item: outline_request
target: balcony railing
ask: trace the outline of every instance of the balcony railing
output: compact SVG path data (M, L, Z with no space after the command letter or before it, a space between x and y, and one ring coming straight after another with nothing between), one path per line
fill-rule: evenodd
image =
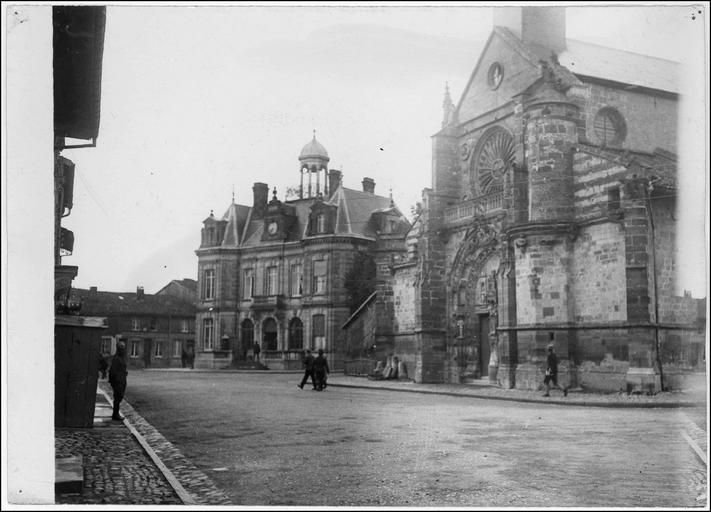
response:
M284 295L256 295L252 297L251 310L269 310L282 308L284 304Z
M493 211L503 209L503 192L498 192L466 201L454 206L444 209L444 222L450 223L473 218L478 216L482 216Z

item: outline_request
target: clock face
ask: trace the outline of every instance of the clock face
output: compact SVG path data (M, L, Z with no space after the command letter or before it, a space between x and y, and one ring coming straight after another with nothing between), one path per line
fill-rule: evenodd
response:
M273 235L277 232L278 226L276 222L270 222L268 225L268 233L272 235Z

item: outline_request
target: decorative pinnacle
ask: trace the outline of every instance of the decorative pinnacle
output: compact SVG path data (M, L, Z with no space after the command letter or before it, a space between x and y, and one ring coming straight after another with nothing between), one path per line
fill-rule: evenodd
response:
M448 82L445 82L445 91L443 105L444 107L448 107L453 104L452 103Z
M233 183L232 190L232 204L236 203L235 202L235 188Z

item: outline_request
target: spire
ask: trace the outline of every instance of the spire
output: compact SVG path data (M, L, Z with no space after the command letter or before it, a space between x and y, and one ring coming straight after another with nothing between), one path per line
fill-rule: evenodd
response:
M232 204L236 203L235 202L235 188L233 183L232 190Z
M393 198L392 188L391 186L389 191L390 203L390 207L393 208L395 207L395 204Z
M448 82L445 82L445 91L443 103L443 116L442 127L449 125L453 120L453 115L455 108L451 98L449 89Z
M448 82L445 82L445 91L443 103L443 107L445 110L452 106L453 106L452 100L451 99L450 92L448 84Z

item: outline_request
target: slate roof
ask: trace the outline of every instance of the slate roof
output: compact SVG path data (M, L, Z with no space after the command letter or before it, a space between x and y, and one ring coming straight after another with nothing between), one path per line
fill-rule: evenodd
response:
M157 292L156 291L156 295L160 294L162 291L172 284L175 283L185 288L194 293L197 293L197 281L189 278L185 278L181 280L173 280Z
M680 64L672 61L574 40L566 39L567 49L558 56L560 64L566 67L576 75L594 77L627 84L674 93L680 93L679 82Z
M679 94L679 76L681 69L680 64L673 61L635 53L571 39L566 39L566 49L557 56L560 64L579 77L590 77ZM538 66L538 58L522 42L518 37L505 27L496 26L493 31L514 47L525 59ZM482 53L486 51L485 47Z
M391 209L404 218L397 208L392 205L390 198L340 186L334 193L330 199L324 201L325 204L336 206L337 210L334 234L374 238L376 234L369 221L373 212ZM222 218L227 223L224 237L221 246L226 247L245 247L268 244L273 244L275 241L262 241L264 222L262 218L252 218L252 207L242 205L232 204ZM286 241L298 241L307 236L308 221L311 208L317 199L311 198L285 202L284 204L294 209L296 219L288 234Z
M94 292L84 289L72 289L70 301L82 301L81 314L88 316L152 315L157 316L194 316L196 311L194 304L169 295L157 295L145 294L138 300L136 292L108 292L98 291Z

